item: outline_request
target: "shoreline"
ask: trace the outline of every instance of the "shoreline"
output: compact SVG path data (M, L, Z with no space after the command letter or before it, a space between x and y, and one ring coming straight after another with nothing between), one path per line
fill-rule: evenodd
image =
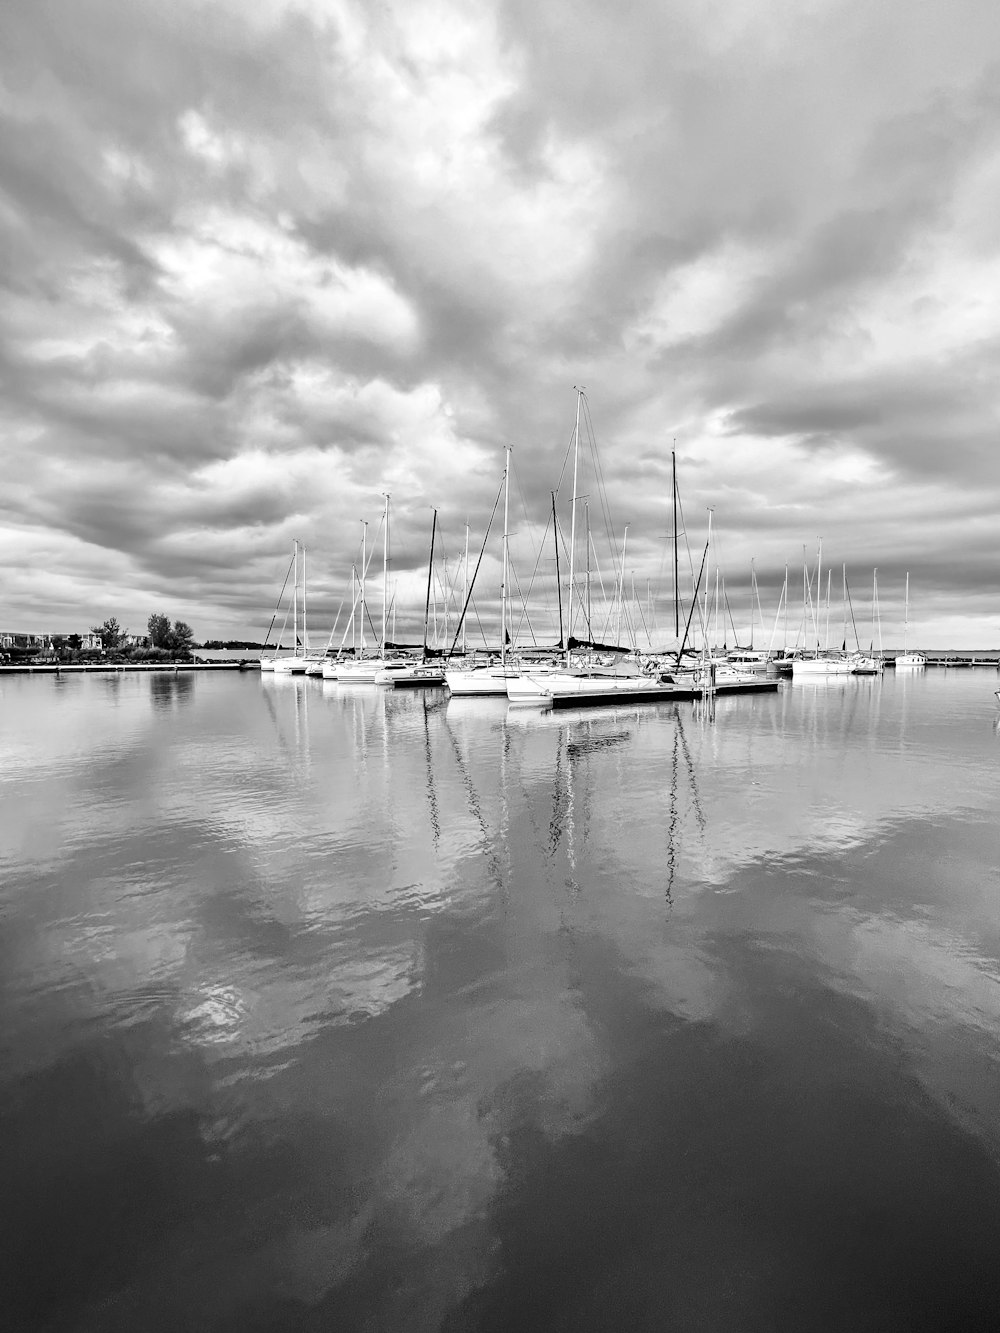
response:
M259 662L255 659L241 659L232 661L203 661L148 663L24 663L0 665L0 674L54 674L109 673L120 674L128 672L163 672L174 673L194 671L236 671L259 670Z

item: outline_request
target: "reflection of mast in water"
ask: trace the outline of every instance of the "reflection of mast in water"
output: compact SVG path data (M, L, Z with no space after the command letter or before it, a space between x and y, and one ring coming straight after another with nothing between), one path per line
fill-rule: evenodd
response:
M564 732L561 727L556 734L556 747L552 813L549 822L547 851L550 856L554 854L558 847L565 818L566 786L563 764L563 740Z
M510 817L507 782L510 747L510 737L505 718L501 725L500 784L499 798L500 808L500 821L499 825L500 843L506 864L504 882L510 884L512 880L511 852L509 839Z
M490 877L501 892L506 895L506 890L503 870L487 825L477 793L450 722L448 711L444 711L444 725L452 743L458 769L467 792L469 807L482 832L484 852Z
M308 742L308 717L304 686L304 678L289 674L262 677L262 693L274 727L279 746L288 759L297 761L305 768L309 768L310 754ZM275 690L293 689L295 693L293 716L294 746L290 746L283 731L275 709L273 694ZM303 735L307 738L304 744Z
M665 894L667 906L672 907L677 865L677 834L679 818L677 787L678 783L680 718L678 714L674 731L672 751L671 780L668 807L667 836L667 884Z
M426 785L430 810L430 817L433 843L436 851L439 849L440 837L440 822L436 792L433 779L433 772L428 717L427 700L424 696L421 701L423 705L423 714L427 781Z
M680 764L682 757L691 794L691 800L699 830L705 834L706 823L700 800L694 766L688 746L680 710L675 713L675 725L672 749L671 774L667 824L667 882L665 890L665 897L668 908L673 905L673 895L679 859L679 836L681 825L679 793Z

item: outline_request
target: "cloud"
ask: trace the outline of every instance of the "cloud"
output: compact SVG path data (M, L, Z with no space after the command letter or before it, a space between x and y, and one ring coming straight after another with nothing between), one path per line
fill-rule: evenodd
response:
M996 579L990 541L957 540L1000 502L994 399L1000 140L994 61L1000 15L978 0L920 6L808 3L537 6L509 0L472 10L447 0L373 9L350 0L184 1L166 10L146 0L90 0L86 7L9 6L0 17L0 411L9 546L4 614L28 629L91 593L77 575L82 550L113 585L123 618L145 619L150 587L169 590L201 635L259 631L292 535L310 545L321 615L349 576L360 518L377 521L383 490L392 491L398 573L417 577L432 505L457 552L467 519L482 534L508 445L514 445L522 543L541 538L574 423L574 385L586 385L617 548L626 521L638 584L659 580L668 520L670 449L675 440L693 540L713 505L731 586L748 596L750 558L771 590L820 533L851 565L879 564L894 587L908 567L942 614ZM992 620L970 599L958 635L990 641ZM13 570L48 561L30 599ZM568 528L568 482L559 501ZM82 622L103 608L79 605Z

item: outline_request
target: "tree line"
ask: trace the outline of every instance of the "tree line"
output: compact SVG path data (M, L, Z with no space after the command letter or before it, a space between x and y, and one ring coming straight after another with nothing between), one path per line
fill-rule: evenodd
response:
M162 613L152 613L147 622L147 631L150 651L168 653L180 657L189 656L194 643L194 633L190 626L182 620L176 620L172 625L169 617ZM115 616L110 616L103 624L92 627L92 633L100 637L104 652L119 652L128 648L129 631L120 624ZM141 648L133 651L143 652Z

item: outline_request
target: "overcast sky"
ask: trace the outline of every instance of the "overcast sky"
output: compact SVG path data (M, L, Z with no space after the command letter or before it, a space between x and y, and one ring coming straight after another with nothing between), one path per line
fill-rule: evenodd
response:
M628 523L627 573L659 624L669 618L670 449L675 446L688 539L699 554L711 505L717 553L738 624L748 621L751 559L771 619L787 563L800 610L803 552L834 570L834 621L844 562L866 639L875 566L887 645L900 639L905 571L910 571L910 646L1000 646L998 387L1000 383L1000 7L992 0L672 0L353 3L346 0L12 0L0 7L0 560L0 628L80 630L111 615L139 630L153 610L190 621L198 637L263 636L296 538L308 545L311 627L324 639L356 560L363 519L373 545L386 490L392 493L391 567L402 624L421 620L432 505L453 575L470 525L474 558L496 497L506 444L514 449L511 521L520 577L527 583L573 431L577 385L584 385L618 549ZM588 457L579 483L597 527L598 489ZM490 554L479 599L485 612L498 582ZM568 541L570 484L564 476L559 515Z

